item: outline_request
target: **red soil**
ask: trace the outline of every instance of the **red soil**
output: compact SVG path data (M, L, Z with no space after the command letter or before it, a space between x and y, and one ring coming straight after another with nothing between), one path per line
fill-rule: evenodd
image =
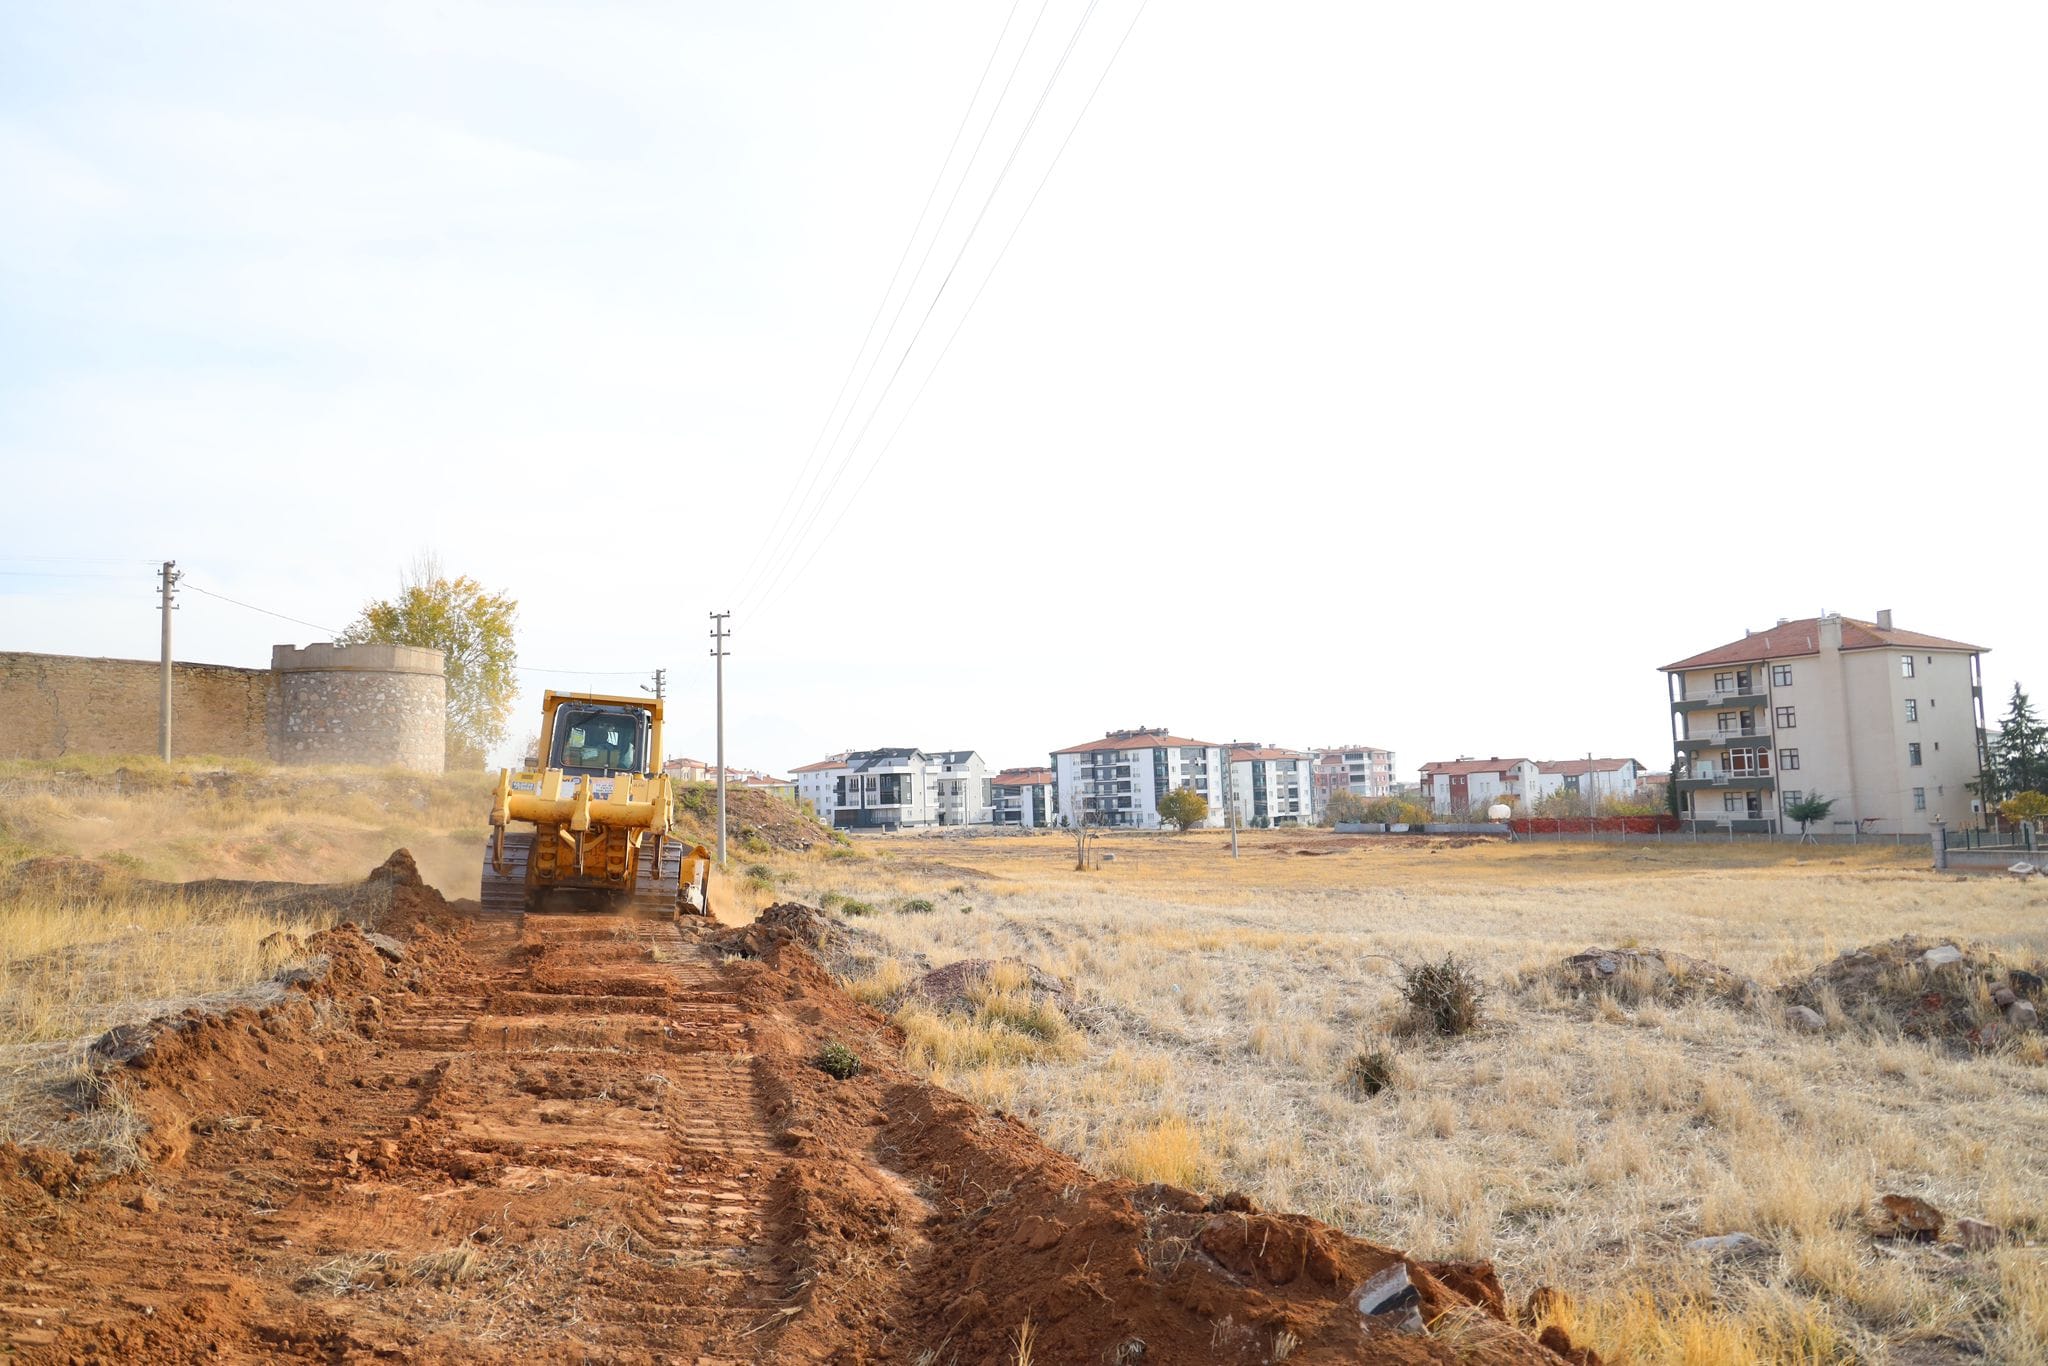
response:
M374 928L405 941L395 962L352 925L314 937L330 969L267 1010L181 1018L107 1037L109 1093L147 1121L143 1167L107 1180L63 1154L0 1148L0 1353L35 1361L266 1361L270 1360L811 1362L1012 1361L1026 1341L1036 1362L1268 1362L1350 1362L1549 1362L1591 1359L1552 1335L1546 1347L1508 1321L1489 1265L1417 1262L1304 1217L1092 1175L1013 1119L984 1111L899 1069L894 1027L843 994L787 925L720 926L567 914L492 921L445 903L404 865L386 866L391 892ZM811 1062L833 1040L861 1056L862 1072L837 1082ZM1375 1315L1360 1312L1360 1288L1405 1276L1412 1289Z

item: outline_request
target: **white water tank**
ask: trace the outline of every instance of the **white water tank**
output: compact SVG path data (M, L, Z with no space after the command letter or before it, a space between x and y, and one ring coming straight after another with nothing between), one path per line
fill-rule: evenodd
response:
M1508 820L1512 814L1512 808L1506 804L1496 803L1489 808L1487 814L1489 820L1498 822Z

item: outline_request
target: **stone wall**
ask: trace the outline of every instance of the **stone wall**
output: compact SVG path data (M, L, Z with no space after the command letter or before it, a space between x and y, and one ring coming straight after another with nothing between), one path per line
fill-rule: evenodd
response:
M351 764L441 772L445 763L445 681L440 651L379 645L342 647L321 643L305 647L277 646L269 670L173 663L173 756L222 757L295 764ZM0 759L59 759L81 755L148 756L158 752L160 665L146 661L0 652Z
M154 755L158 748L160 669L158 662L9 652L0 652L0 759L57 759L80 755ZM213 756L261 760L269 759L268 716L273 677L268 670L185 663L173 663L173 753L179 756Z
M272 669L278 681L277 706L271 738L273 756L283 764L363 764L439 772L445 765L445 681L441 651L394 645L336 646L320 642L300 649L285 644L274 647Z

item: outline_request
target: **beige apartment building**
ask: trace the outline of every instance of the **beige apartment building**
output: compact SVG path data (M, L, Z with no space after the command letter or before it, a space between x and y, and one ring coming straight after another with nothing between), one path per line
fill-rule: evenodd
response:
M1797 831L1782 815L1786 806L1816 792L1835 800L1828 819L1813 832L1928 835L1939 821L1955 828L1979 819L1974 789L1983 769L1982 647L1895 628L1889 611L1879 611L1875 623L1832 615L1787 621L1662 667L1670 696L1681 815L1703 828L1742 832Z

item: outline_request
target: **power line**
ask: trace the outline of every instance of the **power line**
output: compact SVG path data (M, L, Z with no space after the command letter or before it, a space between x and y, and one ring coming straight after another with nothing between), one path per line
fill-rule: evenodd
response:
M337 628L304 620L239 600L184 582L182 586L190 590L249 610L335 635L341 633Z
M778 548L788 529L783 526L783 519L800 487L804 487L809 475L811 487L815 487L815 476L811 476L811 466L823 443L826 431L832 428L833 417L846 393L874 334L875 327L888 303L904 265L916 243L932 202L945 179L947 170L986 83L987 77L1007 35L1021 0L1013 0L1009 12L986 61L968 105L963 111L940 167L929 190L886 286L839 388L798 474L789 487L766 536L757 545L755 553L741 577L739 591L743 597L752 585L756 565L762 564L766 554L772 562L772 551ZM991 123L1015 75L1017 65L1013 65L1010 74L991 109ZM934 232L934 242L950 214L953 201L958 199L958 186ZM980 140L963 168L961 183L964 184L980 147ZM1027 33L1024 45L1019 49L1019 63L1037 26L1035 19L1031 33ZM918 271L913 273L910 284L906 286L906 299L924 265L921 258ZM860 390L855 391L854 406L858 404L860 393L864 391L866 383L864 379ZM1042 19L1048 0L1042 0L1038 17ZM895 320L892 316L890 330L892 334ZM985 139L987 131L986 125L981 136ZM882 345L886 348L887 338L886 333ZM872 375L872 364L868 372ZM843 432L843 419L840 428Z
M920 318L911 337L905 346L861 428L851 445L847 447L824 492L801 527L795 540L767 588L755 595L763 606L774 597L790 567L802 547L803 541L831 501L833 495L851 464L854 456L884 406L897 380L920 339L927 324L969 249L979 228L986 217L1024 145L1033 131L1047 101L1064 70L1099 4L1099 0L1089 0L1067 43L1047 80L1024 125L1014 141L1009 154L991 186L974 221L970 226L938 287ZM815 555L818 545L814 545L804 561L806 566ZM834 526L843 517L845 508L834 520ZM924 262L921 260L919 270L921 274ZM889 336L893 335L893 322ZM927 247L927 259L931 250ZM1023 58L1020 51L1019 62ZM904 302L908 302L908 292ZM1109 69L1105 66L1104 75ZM885 335L884 346L887 340Z
M946 357L972 311L995 274L1069 144L1076 133L1150 0L1140 0L1127 26L1019 216L998 251L988 271L954 325L933 364L906 405L897 422L823 536L812 547L795 576L800 579L820 549L828 543L889 450ZM756 616L764 615L780 594L764 599Z

